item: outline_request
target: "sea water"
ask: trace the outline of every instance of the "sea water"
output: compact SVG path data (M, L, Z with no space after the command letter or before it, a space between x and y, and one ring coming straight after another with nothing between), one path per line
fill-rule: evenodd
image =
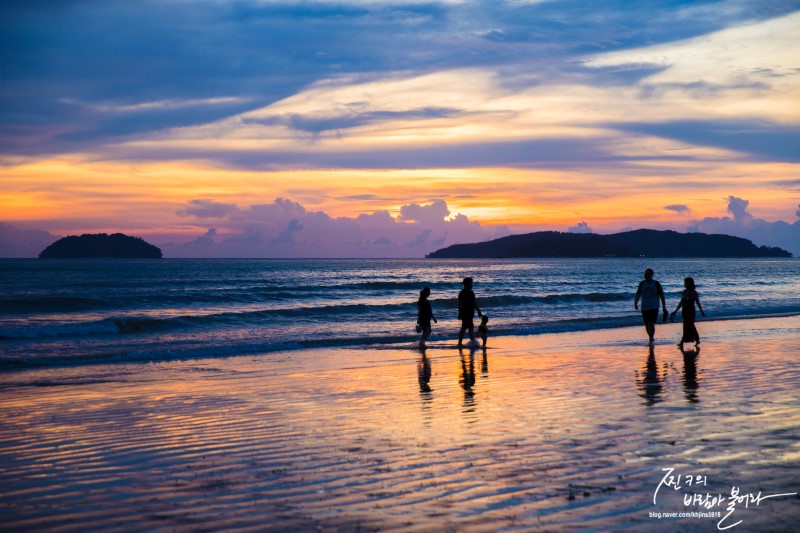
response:
M615 328L641 324L640 314L634 310L634 293L646 267L652 267L664 288L670 312L677 305L685 276L694 277L708 320L791 315L800 315L800 259L587 259L471 260L169 260L0 260L0 371L40 366L149 361L256 354L323 346L344 347L385 346L414 342L418 294L423 287L430 287L433 311L438 320L431 341L445 345L455 341L458 331L457 298L464 276L472 276L479 306L490 318L491 335L524 335Z

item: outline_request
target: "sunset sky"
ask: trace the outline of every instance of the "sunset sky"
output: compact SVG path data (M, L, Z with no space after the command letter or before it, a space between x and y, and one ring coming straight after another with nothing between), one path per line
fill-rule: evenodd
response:
M59 235L120 231L160 245L168 257L419 257L445 245L537 230L612 232L641 227L734 234L800 254L800 1L475 1L371 0L327 1L215 0L105 1L35 0L0 3L0 257L34 256Z

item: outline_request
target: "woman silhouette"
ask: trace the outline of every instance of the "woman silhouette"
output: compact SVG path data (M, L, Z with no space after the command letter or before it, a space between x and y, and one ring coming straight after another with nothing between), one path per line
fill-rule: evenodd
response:
M702 308L693 278L688 276L684 281L685 290L682 292L681 299L675 310L671 313L671 319L674 320L674 316L682 307L683 329L683 334L681 340L677 345L682 349L685 342L694 342L698 347L700 343L699 335L695 325L695 320L696 316L695 303L700 311L702 316L706 317Z
M417 323L422 334L421 343L425 342L431 332L431 320L436 323L439 323L433 314L431 304L428 298L431 292L430 287L425 287L420 292L420 296L418 302L418 318Z

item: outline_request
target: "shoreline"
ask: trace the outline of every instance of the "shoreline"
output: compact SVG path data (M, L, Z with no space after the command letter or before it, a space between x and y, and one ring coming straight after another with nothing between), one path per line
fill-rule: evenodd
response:
M682 354L676 347L681 324L658 324L653 352L648 349L643 327L523 336L490 337L488 350L456 350L454 338L435 342L424 354L407 346L322 348L220 358L22 370L0 375L0 486L3 529L35 530L272 530L385 531L604 530L716 531L719 518L666 518L666 513L727 512L723 505L710 510L682 504L684 495L695 491L684 482L679 491L663 483L664 468L706 479L696 492L729 495L733 486L746 493L780 494L800 491L795 475L800 461L800 317L745 320L732 329L730 322L704 321L697 324L703 340L699 354ZM785 495L734 510L743 530L789 531L800 514L800 498Z
M150 364L174 361L209 360L221 358L251 357L260 355L335 349L351 350L390 349L402 350L416 345L418 335L393 336L388 337L321 339L298 341L281 340L262 343L244 348L218 346L198 349L188 348L182 353L171 348L163 353L146 351L59 359L47 357L0 361L0 374L43 369L63 369L104 365ZM491 338L535 337L551 335L573 335L586 334L603 336L607 332L640 329L641 317L624 317L624 322L618 322L622 317L611 318L614 323L600 327L577 328L566 324L541 323L516 329L490 329ZM800 318L800 311L750 314L738 316L707 317L697 320L698 327L708 324L712 330L718 329L712 324L727 322ZM449 346L449 341L457 339L458 324L454 321L448 326L436 325L430 338L429 347ZM657 323L657 329L681 327L680 316L675 322ZM26 336L4 342L16 342L27 341ZM630 337L634 343L638 334L631 332ZM581 324L585 319L573 319ZM108 317L104 322L116 320ZM662 338L661 344L669 342Z

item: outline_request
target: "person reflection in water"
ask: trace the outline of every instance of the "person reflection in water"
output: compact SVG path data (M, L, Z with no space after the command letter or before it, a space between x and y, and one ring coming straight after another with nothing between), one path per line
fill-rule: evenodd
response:
M673 320L676 313L682 308L683 328L683 334L678 346L683 351L684 343L694 342L695 346L699 348L700 340L695 324L696 315L695 304L700 311L702 316L706 317L702 308L693 278L688 276L684 281L685 290L682 292L681 299L676 308L671 315L671 320Z
M433 313L431 304L428 298L432 290L428 287L424 287L420 292L420 296L418 302L418 318L417 323L421 332L421 337L420 344L423 345L428 337L431 333L431 321L438 324L438 322Z
M422 422L425 427L430 427L432 422L432 411L433 391L430 386L430 382L432 374L432 369L430 360L427 356L424 348L420 348L420 358L418 362L418 379L420 390L420 394L422 413Z
M474 387L476 379L475 372L475 363L474 350L470 350L468 358L464 355L463 350L460 354L462 369L462 373L459 379L459 383L465 391L465 395L474 396L473 385Z
M475 365L475 349L470 349L467 357L461 349L459 350L462 369L461 375L459 377L459 383L464 391L464 398L462 412L466 415L475 415L475 393L473 388L476 382Z
M418 365L418 379L420 388L420 392L424 394L433 392L429 385L432 374L432 371L430 361L426 355L425 349L421 350L420 349L421 355Z
M698 403L699 401L698 395L699 383L696 366L698 355L698 350L683 350L683 357L684 364L683 375L683 382L684 394L688 402L693 403Z
M649 353L646 364L642 371L644 375L639 374L639 379L637 379L637 386L640 391L640 396L645 399L646 405L650 406L662 401L661 394L663 388L662 384L665 376L659 376L659 370L655 355L653 346L650 346Z

